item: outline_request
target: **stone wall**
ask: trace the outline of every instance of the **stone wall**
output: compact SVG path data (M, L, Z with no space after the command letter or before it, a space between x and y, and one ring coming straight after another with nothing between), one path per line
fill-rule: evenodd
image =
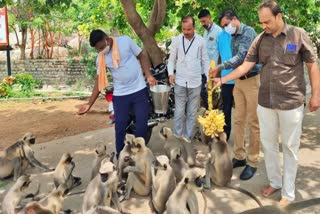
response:
M78 80L82 79L86 77L85 66L79 61L75 61L69 62L66 60L57 60L53 59L51 60L45 59L47 60L19 60L11 61L11 68L13 76L20 73L26 73L31 74L34 78L41 79L44 84L50 85L57 84L62 85L71 83L75 83ZM0 80L7 76L7 65L6 61L0 61Z

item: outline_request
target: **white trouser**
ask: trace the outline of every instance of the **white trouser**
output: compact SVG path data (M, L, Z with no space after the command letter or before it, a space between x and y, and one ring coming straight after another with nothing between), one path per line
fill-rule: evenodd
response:
M282 197L290 201L295 200L295 181L298 163L298 154L300 143L300 139L302 131L302 123L304 112L304 105L292 110L275 110L263 107L259 105L258 106L257 110L260 128L260 136L263 149L267 174L271 187L276 188L282 188L281 193ZM279 130L281 135L284 164L283 162L283 177L282 177L278 142Z

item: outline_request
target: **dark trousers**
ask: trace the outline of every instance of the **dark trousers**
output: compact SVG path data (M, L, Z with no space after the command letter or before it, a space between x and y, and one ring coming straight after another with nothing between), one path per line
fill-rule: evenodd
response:
M200 104L201 102L201 107L203 107L207 109L208 109L208 95L206 87L207 79L205 74L202 74L202 83L200 95L201 99Z
M113 96L113 101L115 116L116 114L115 121L115 128L116 146L117 158L124 146L124 141L126 133L126 128L130 110L133 107L136 120L136 130L135 137L141 137L145 138L147 133L147 126L149 110L148 96L148 92L147 87L143 89L130 95L118 96Z
M234 99L233 96L233 92L234 84L225 84L221 86L222 92L221 90L222 98L222 109L224 113L225 117L225 121L226 125L224 126L224 130L227 136L227 140L229 139L231 131L231 113Z

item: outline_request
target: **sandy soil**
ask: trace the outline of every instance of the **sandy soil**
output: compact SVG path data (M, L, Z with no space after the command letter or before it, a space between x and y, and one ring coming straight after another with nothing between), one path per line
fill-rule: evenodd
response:
M41 143L69 136L75 135L89 131L108 127L109 115L106 113L108 105L106 101L102 99L98 99L88 114L81 116L76 115L77 107L79 105L86 102L85 100L78 100L74 99L55 101L0 101L0 150L14 143L26 133L30 131L34 133L37 138L37 143Z

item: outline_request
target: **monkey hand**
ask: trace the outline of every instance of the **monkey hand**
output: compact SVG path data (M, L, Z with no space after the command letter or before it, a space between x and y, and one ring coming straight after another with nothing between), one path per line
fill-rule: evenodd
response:
M49 168L45 171L48 172L56 171L55 170L55 168Z
M81 105L78 109L78 110L77 114L80 115L82 115L88 112L90 108L91 107L89 103L88 103Z

